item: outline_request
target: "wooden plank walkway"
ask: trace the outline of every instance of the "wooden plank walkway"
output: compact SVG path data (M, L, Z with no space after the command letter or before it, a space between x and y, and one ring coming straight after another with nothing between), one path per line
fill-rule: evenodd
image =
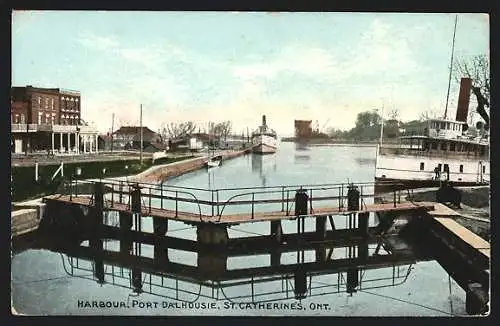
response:
M434 219L442 225L451 232L468 244L475 249L483 254L490 259L490 243L485 240L463 226L461 225L451 218L441 217L435 217Z
M434 205L434 209L428 212L428 214L435 217L440 216L453 216L457 217L462 215L461 214L443 204L439 203L435 203Z
M278 220L295 219L295 215L287 215L286 212L277 211L271 212L256 212L253 216L249 213L233 214L229 214L220 216L212 216L196 213L178 211L167 209L142 207L142 215L175 220L192 223L206 222L220 224L236 224ZM418 203L402 202L394 207L394 203L378 204L371 204L358 211L348 211L347 208L332 207L318 208L313 209L311 214L305 215L306 216L314 217L336 215L343 215L353 213L400 211L406 211L419 210L428 211L434 209L434 203ZM54 196L48 196L44 199L68 203L69 204L90 206L90 198L81 196L71 198L67 195L58 195ZM124 212L130 212L129 205L107 200L105 203L105 209Z

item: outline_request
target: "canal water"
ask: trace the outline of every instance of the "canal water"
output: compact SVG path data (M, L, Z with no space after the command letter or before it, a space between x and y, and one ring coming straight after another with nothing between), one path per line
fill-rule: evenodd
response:
M133 291L133 270L122 267L120 260L104 262L104 283L98 282L94 274L97 263L78 254L72 255L41 249L29 248L12 254L12 304L17 312L29 315L237 315L260 316L266 315L283 316L450 316L465 315L465 293L435 260L397 262L393 266L358 270L359 285L356 291L348 291L347 271L323 270L306 276L305 298L295 298L297 284L293 273L288 272L277 275L262 275L259 271L270 264L270 255L231 257L227 259L227 270L250 270L240 273L237 280L228 280L213 287L207 279L198 282L181 273L149 265L140 274L143 292L139 294ZM177 189L186 196L208 199L216 189L256 187L278 187L275 195L284 196L281 185L306 185L373 182L375 166L375 147L327 146L296 147L294 143L282 143L278 153L271 155L248 155L224 162L221 167L194 172L165 181L165 189ZM250 237L269 234L269 224L255 223L230 227L228 233L231 238ZM197 253L168 248L168 260L174 264L196 267ZM299 259L315 269L315 252L307 249L302 256L296 252L288 252L281 255L280 264L284 266L296 264ZM196 241L196 228L178 222L170 222L168 235ZM121 249L118 240L103 240L101 249L117 252ZM336 248L329 253L329 259L348 258L347 248ZM140 248L142 256L152 258L154 254L154 246L143 244ZM296 232L296 222L283 222L283 233ZM236 192L220 190L219 199L230 201ZM151 219L143 218L142 229L148 233L153 229ZM396 236L391 243L397 247L412 248ZM227 212L248 211L248 207L228 207ZM117 224L117 216L106 216L106 224ZM370 255L376 251L377 243L370 243L367 248ZM313 222L306 220L305 231L314 231ZM341 218L336 220L339 228L346 227L348 223ZM190 203L181 209L198 209ZM372 215L370 225L375 225L379 222ZM256 211L273 208L264 206L255 207ZM172 204L153 202L155 206ZM205 206L203 213L211 209Z

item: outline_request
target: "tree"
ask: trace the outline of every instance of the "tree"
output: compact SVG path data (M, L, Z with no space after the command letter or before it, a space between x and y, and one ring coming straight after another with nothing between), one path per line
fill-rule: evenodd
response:
M227 136L231 133L232 129L232 122L228 120L229 121L218 122L220 123L215 123L211 122L209 125L209 128L214 137L219 138L227 139Z
M191 121L187 121L189 122L175 123L173 122L167 125L162 124L161 131L161 135L163 139L175 139L184 137L189 136L196 130L197 126Z
M395 120L399 120L400 114L399 110L395 108L394 108L390 111L389 115L390 119Z
M473 86L479 88L486 99L489 100L490 98L490 66L489 59L487 55L476 55L468 57L462 57L455 61L453 68L453 73L455 80L459 83L461 78L467 77L472 79Z
M221 127L219 127L220 131L220 136L226 140L228 135L231 133L232 129L232 122L228 120L217 124Z
M419 120L421 121L425 121L431 119L436 118L437 116L436 112L435 112L431 110L425 110L427 111L422 111L419 116Z
M381 118L376 109L371 111L366 111L358 113L355 127L348 132L348 136L353 138L357 140L365 140L363 139L371 140L375 139L379 136L381 125Z

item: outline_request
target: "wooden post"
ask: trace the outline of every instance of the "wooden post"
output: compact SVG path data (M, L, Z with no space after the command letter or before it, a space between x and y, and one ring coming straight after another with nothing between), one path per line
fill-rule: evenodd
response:
M197 240L200 244L215 245L221 244L226 245L228 242L229 238L226 225L201 223L203 224L198 224L197 229Z
M320 217L316 217L316 239L319 240L324 240L326 236L326 216L318 216Z
M363 237L367 237L368 236L369 224L369 212L365 212L363 213L359 213L358 216L358 226L359 234L363 236Z
M277 221L271 221L271 230L270 234L272 239L277 243L281 243L282 237L282 228L281 221L279 220Z

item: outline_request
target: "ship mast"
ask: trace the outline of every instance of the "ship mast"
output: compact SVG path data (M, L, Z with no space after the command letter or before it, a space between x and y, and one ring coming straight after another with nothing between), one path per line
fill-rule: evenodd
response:
M444 115L444 119L448 118L447 117L447 113L449 98L450 89L452 72L453 66L454 50L455 40L456 30L458 15L456 15L455 20L453 37L452 46L451 59L450 66L449 77L447 93L445 110Z

